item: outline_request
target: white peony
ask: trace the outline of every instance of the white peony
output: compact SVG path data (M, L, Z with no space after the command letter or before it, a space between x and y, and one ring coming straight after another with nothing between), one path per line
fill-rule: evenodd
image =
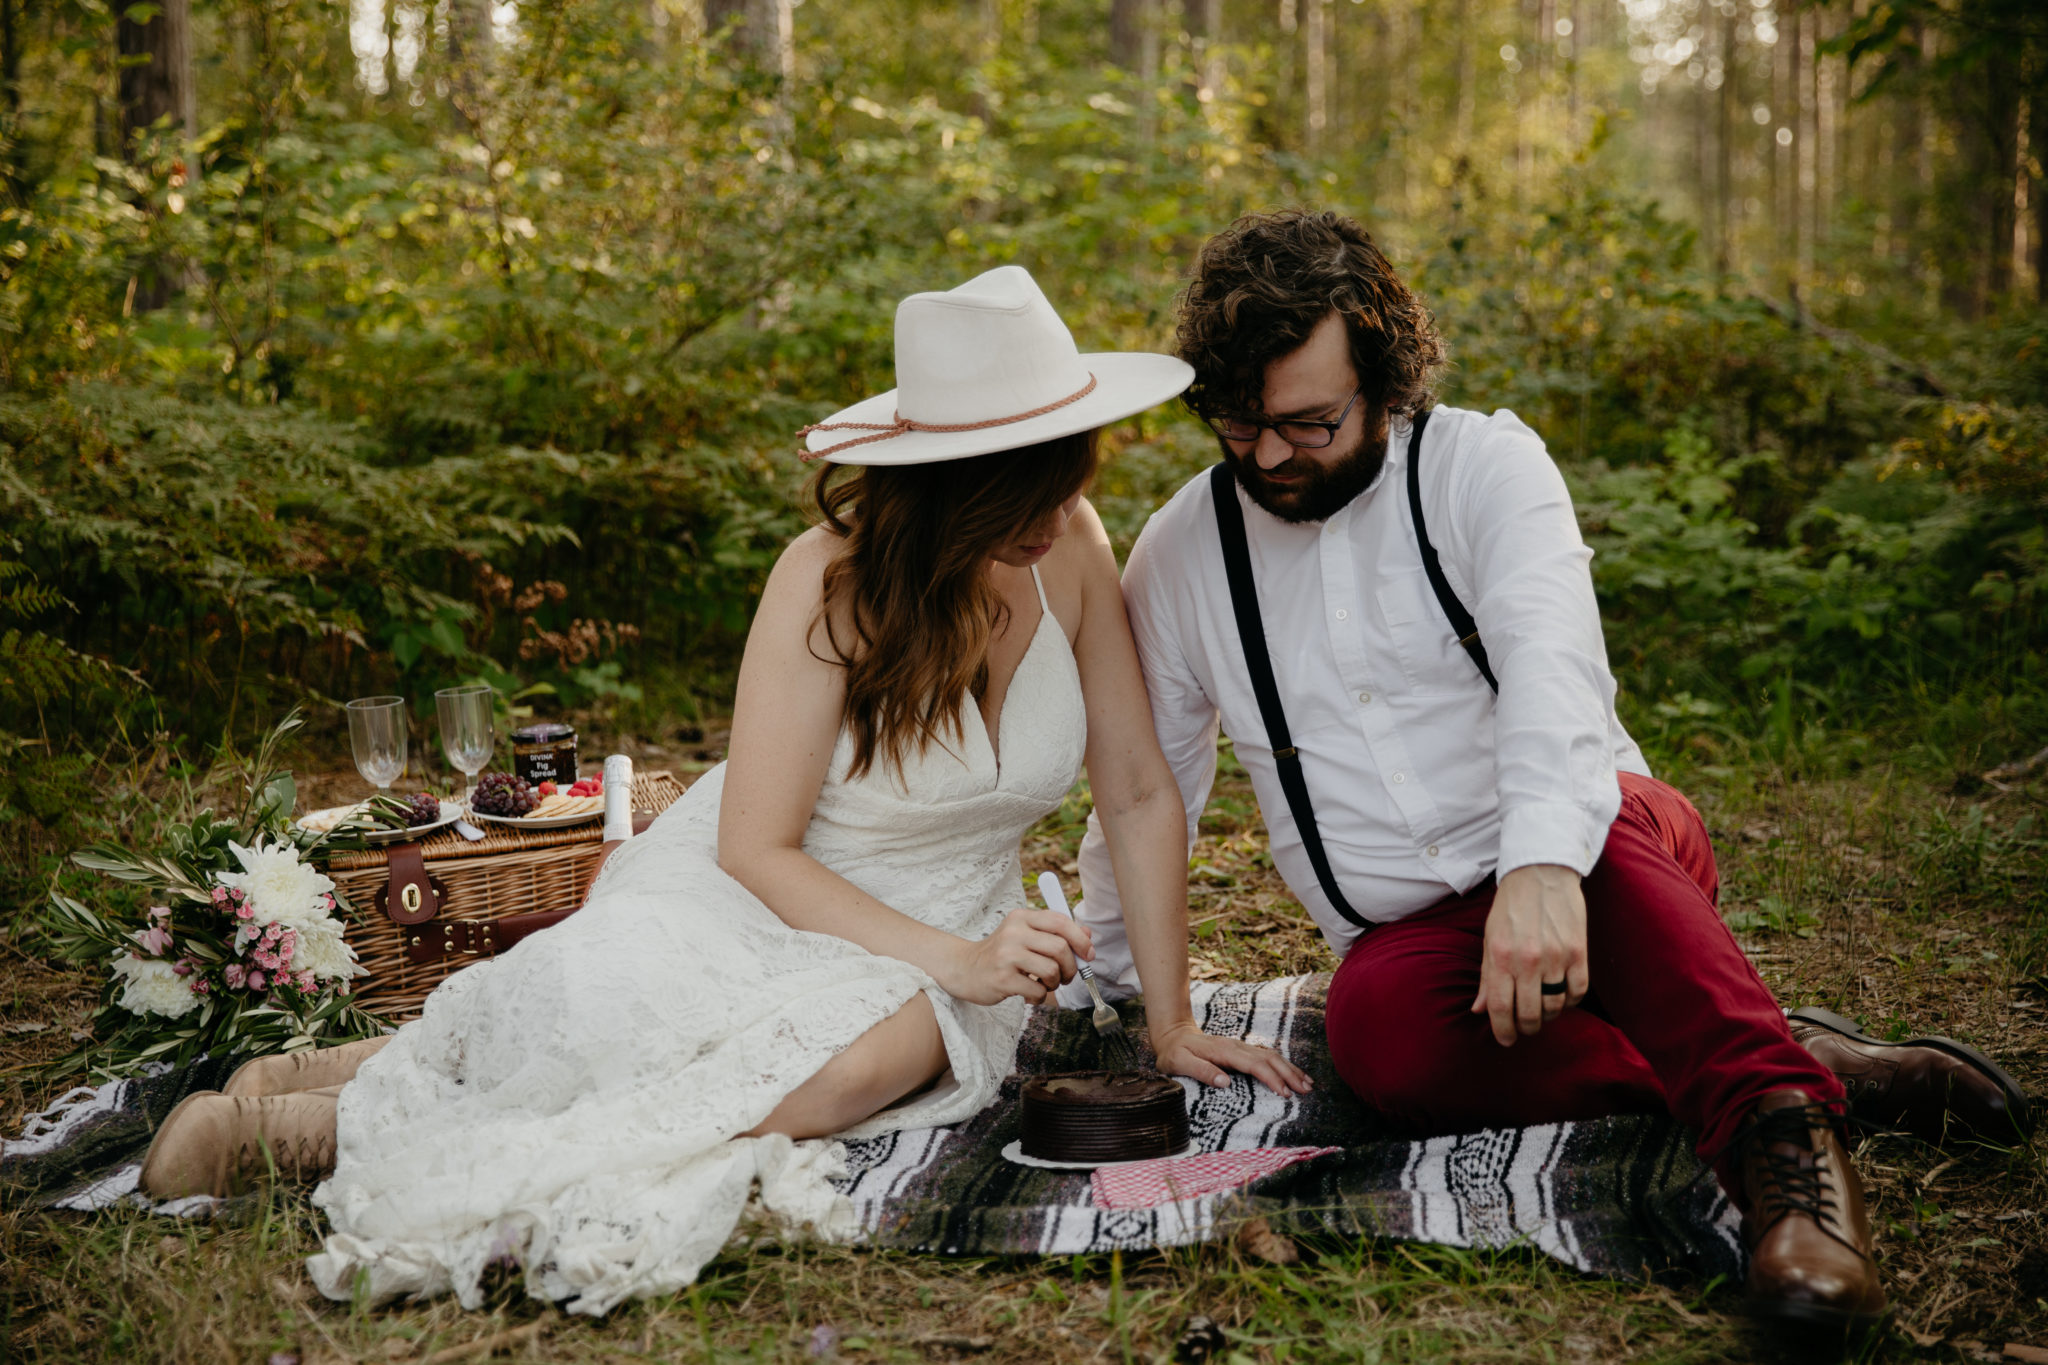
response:
M300 859L298 851L289 844L263 845L260 841L253 850L231 842L229 847L245 870L218 874L216 880L223 886L241 890L248 896L256 924L277 923L287 928L302 930L329 919L325 897L335 890L331 879Z
M321 981L331 981L365 974L365 969L357 965L355 950L345 942L342 925L331 917L327 917L320 923L300 928L291 964L292 971L309 970Z
M202 1000L190 990L189 978L177 976L169 962L158 959L142 959L124 953L113 960L111 968L114 975L127 981L117 1004L135 1014L154 1014L177 1019L198 1008Z

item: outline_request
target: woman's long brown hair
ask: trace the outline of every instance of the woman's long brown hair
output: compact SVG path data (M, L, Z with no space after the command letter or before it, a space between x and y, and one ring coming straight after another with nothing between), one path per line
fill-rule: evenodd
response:
M987 692L989 648L1007 612L987 573L990 553L1043 524L1091 479L1096 463L1095 433L1091 431L983 456L903 466L823 466L812 481L812 494L826 524L843 539L838 553L824 571L821 622L826 645L846 671L846 718L855 739L851 776L865 773L879 756L900 768L906 757L944 736L962 738L962 706Z

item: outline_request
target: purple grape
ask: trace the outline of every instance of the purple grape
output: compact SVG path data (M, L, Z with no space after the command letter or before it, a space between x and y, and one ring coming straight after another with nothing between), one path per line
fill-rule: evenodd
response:
M472 808L481 813L505 817L518 817L527 814L539 803L539 796L525 780L503 772L487 773L478 780L471 799Z

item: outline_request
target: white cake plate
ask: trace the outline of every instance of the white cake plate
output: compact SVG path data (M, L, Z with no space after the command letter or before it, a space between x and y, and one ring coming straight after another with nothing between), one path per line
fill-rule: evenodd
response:
M1021 1149L1021 1139L1011 1141L1002 1149L1001 1155L1012 1163L1039 1169L1075 1171L1091 1171L1096 1169L1136 1164L1140 1161L1174 1159L1194 1154L1197 1149L1192 1138L1181 1150L1153 1158L1142 1158L1135 1161L1113 1162L1063 1162L1047 1160L1025 1155Z

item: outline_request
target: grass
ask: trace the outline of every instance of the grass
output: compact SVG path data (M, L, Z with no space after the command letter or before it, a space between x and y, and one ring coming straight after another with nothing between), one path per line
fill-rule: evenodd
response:
M0 1214L0 1337L8 1360L408 1362L502 1359L549 1361L1166 1361L1191 1314L1223 1326L1223 1361L1709 1361L1800 1358L1740 1318L1738 1285L1645 1285L1588 1279L1524 1250L1475 1253L1394 1243L1232 1244L1122 1257L949 1259L736 1241L684 1295L628 1304L598 1323L566 1317L528 1299L508 1277L473 1314L448 1301L377 1310L320 1299L298 1263L320 1240L321 1220L298 1191L275 1191L237 1226L181 1224L119 1212L90 1217ZM1886 1035L1947 1032L1982 1046L2038 1094L2048 1090L2048 857L2040 834L2048 784L2006 792L1884 771L1801 780L1766 766L1699 770L1679 779L1704 812L1722 862L1724 912L1784 1004L1823 1003ZM2048 1171L2038 1150L1937 1149L1881 1136L1858 1149L1895 1314L1861 1360L1996 1360L2008 1342L2048 1349ZM1228 752L1190 869L1195 975L1242 979L1327 969L1332 959L1270 867L1248 784ZM8 1033L0 1103L13 1116L50 1098L33 1065L62 1051L88 1003L89 989L0 937L0 997ZM1026 869L1070 867L1087 806L1083 788L1026 840ZM641 763L689 768L708 753L641 751Z

